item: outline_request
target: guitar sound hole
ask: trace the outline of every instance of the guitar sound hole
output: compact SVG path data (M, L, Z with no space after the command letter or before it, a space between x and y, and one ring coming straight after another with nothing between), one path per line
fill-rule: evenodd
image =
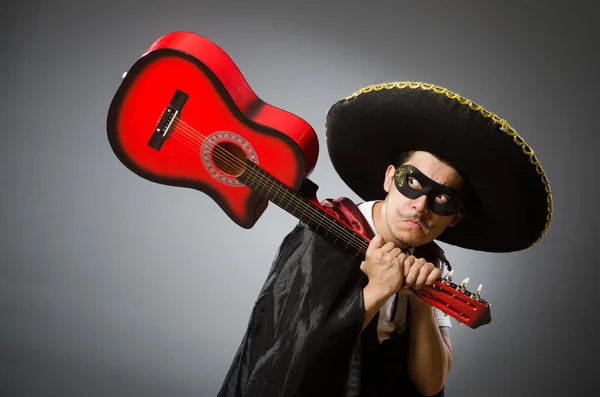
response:
M231 142L222 142L215 145L211 153L214 164L220 170L225 173L236 177L242 174L246 167L246 155L243 149Z

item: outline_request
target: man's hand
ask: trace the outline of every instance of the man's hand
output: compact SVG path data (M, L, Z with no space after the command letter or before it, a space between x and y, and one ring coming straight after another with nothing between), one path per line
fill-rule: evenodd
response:
M441 277L441 270L431 263L422 258L417 258L411 255L406 258L403 263L404 270L403 274L404 278L404 282L403 287L399 292L404 295L411 295L415 294L408 288L419 289L426 285L431 285Z
M376 235L371 241L367 249L365 260L361 264L360 268L367 276L369 280L367 285L363 290L363 295L365 310L363 325L363 329L367 326L377 313L383 304L402 287L404 280L404 265L407 255L402 253L400 249L395 247L394 243L386 243L380 235Z
M368 287L373 291L377 291L378 299L384 301L398 291L403 285L405 274L411 274L406 272L406 264L407 255L405 254L391 242L386 243L380 235L376 235L371 241L367 249L365 261L361 263L361 270L368 276Z

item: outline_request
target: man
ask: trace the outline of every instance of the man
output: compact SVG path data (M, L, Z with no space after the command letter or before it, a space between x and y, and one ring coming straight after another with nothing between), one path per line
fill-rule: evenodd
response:
M410 189L417 193L433 182L454 190L456 195L460 190L461 178L456 170L430 153L416 151L403 155L399 166L409 166L422 173L424 177L419 177L415 174L405 174L398 178L398 167L390 166L386 171L384 186L387 195L384 201L372 201L359 206L376 236L371 242L361 269L368 277L368 284L363 290L366 313L363 328L379 313L377 332L379 342L386 340L405 324L408 301L412 310L411 316L411 335L407 357L409 374L418 391L424 395L434 395L441 390L452 363L452 348L448 329L451 325L449 319L411 292L410 287L418 289L425 285L430 285L442 276L442 270L430 262L415 257L413 247L426 245L439 236L446 227L452 227L459 222L462 215L459 211L449 215L438 214L431 210L426 194L411 199L409 193L402 194L395 185L406 182L400 189ZM455 198L446 193L437 192L433 197L438 206L450 206ZM379 312L386 302L386 310ZM402 253L401 249L408 250L409 254Z
M265 284L258 297L246 333L220 391L219 397L248 396L358 396L367 397L443 395L443 386L453 361L448 319L411 291L434 282L450 268L435 239L466 248L492 252L507 252L525 249L537 243L544 235L551 221L552 202L547 179L533 152L506 122L472 102L439 87L421 83L391 83L366 88L336 103L327 114L327 145L332 164L344 182L364 201L358 206L346 198L322 201L323 207L370 241L363 260L301 223L283 240Z

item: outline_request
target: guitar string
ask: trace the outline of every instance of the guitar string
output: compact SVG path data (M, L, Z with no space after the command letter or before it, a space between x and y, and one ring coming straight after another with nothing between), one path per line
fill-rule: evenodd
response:
M308 208L302 208L303 210L301 218L307 215L306 209L313 213L308 215L309 220L315 221L317 224L317 231L319 226L323 227L328 225L334 229L338 232L345 234L347 236L341 236L341 240L364 254L366 254L366 248L368 244L365 240L361 240L359 236L348 230L343 228L323 214L319 212L309 203L304 202L292 194L290 201L295 201L297 211L298 207L298 203L308 204ZM267 187L269 183L264 183L265 181L269 182L269 175L267 174L266 178L262 176L261 170L259 167L256 171L250 169L247 174L255 177L254 180L258 182L259 187L263 187L261 193L263 193L266 185ZM223 161L231 165L231 161L227 161L227 155L240 165L241 161L219 146L214 146L214 152L220 152L215 155L218 159L224 152ZM288 193L283 189L283 196L279 196L280 186L276 185L276 191L272 194L281 201L284 198L288 198ZM185 128L180 128L181 135L187 137L195 143L199 143L192 134L188 134ZM197 151L197 147L191 147L188 145L192 150ZM342 237L349 237L351 240L347 240ZM314 217L316 213L321 219ZM271 192L272 186L267 193L268 194ZM260 186L260 182L263 182L263 186ZM323 219L328 222L323 223ZM177 131L176 127L173 132ZM359 245L356 244L358 239ZM288 205L284 208L287 209Z
M315 221L320 226L324 227L328 225L333 229L339 233L345 234L345 236L341 236L343 241L365 255L368 243L358 235L339 225L317 210L316 208L309 204L308 211L303 211L303 216L308 215L309 220ZM182 119L177 119L177 123L173 129L173 132L178 132L192 140L193 143L199 144L200 147L187 146L194 151L199 151L203 143L207 138L186 123ZM214 157L221 160L228 165L239 166L246 166L245 163L224 149L219 146L215 145L213 149ZM262 176L260 167L257 171L250 169L248 173L249 176L255 176L254 180L263 184L261 194L269 184L268 177ZM277 194L281 191L280 186L276 186L277 191L273 192L275 198L281 200L286 198L295 203L298 210L298 204L306 204L293 195L289 195L284 189L282 197ZM267 193L270 193L272 186ZM349 240L344 239L344 237L349 238ZM308 214L305 212L312 212Z

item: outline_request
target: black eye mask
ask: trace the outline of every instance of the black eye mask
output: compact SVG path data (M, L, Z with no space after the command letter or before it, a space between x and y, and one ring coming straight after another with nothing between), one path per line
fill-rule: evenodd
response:
M442 185L432 180L423 174L416 168L410 165L403 165L396 168L394 182L398 191L408 198L415 199L423 195L427 195L427 204L431 211L439 215L445 216L457 214L463 208L459 198L459 191L453 188Z

